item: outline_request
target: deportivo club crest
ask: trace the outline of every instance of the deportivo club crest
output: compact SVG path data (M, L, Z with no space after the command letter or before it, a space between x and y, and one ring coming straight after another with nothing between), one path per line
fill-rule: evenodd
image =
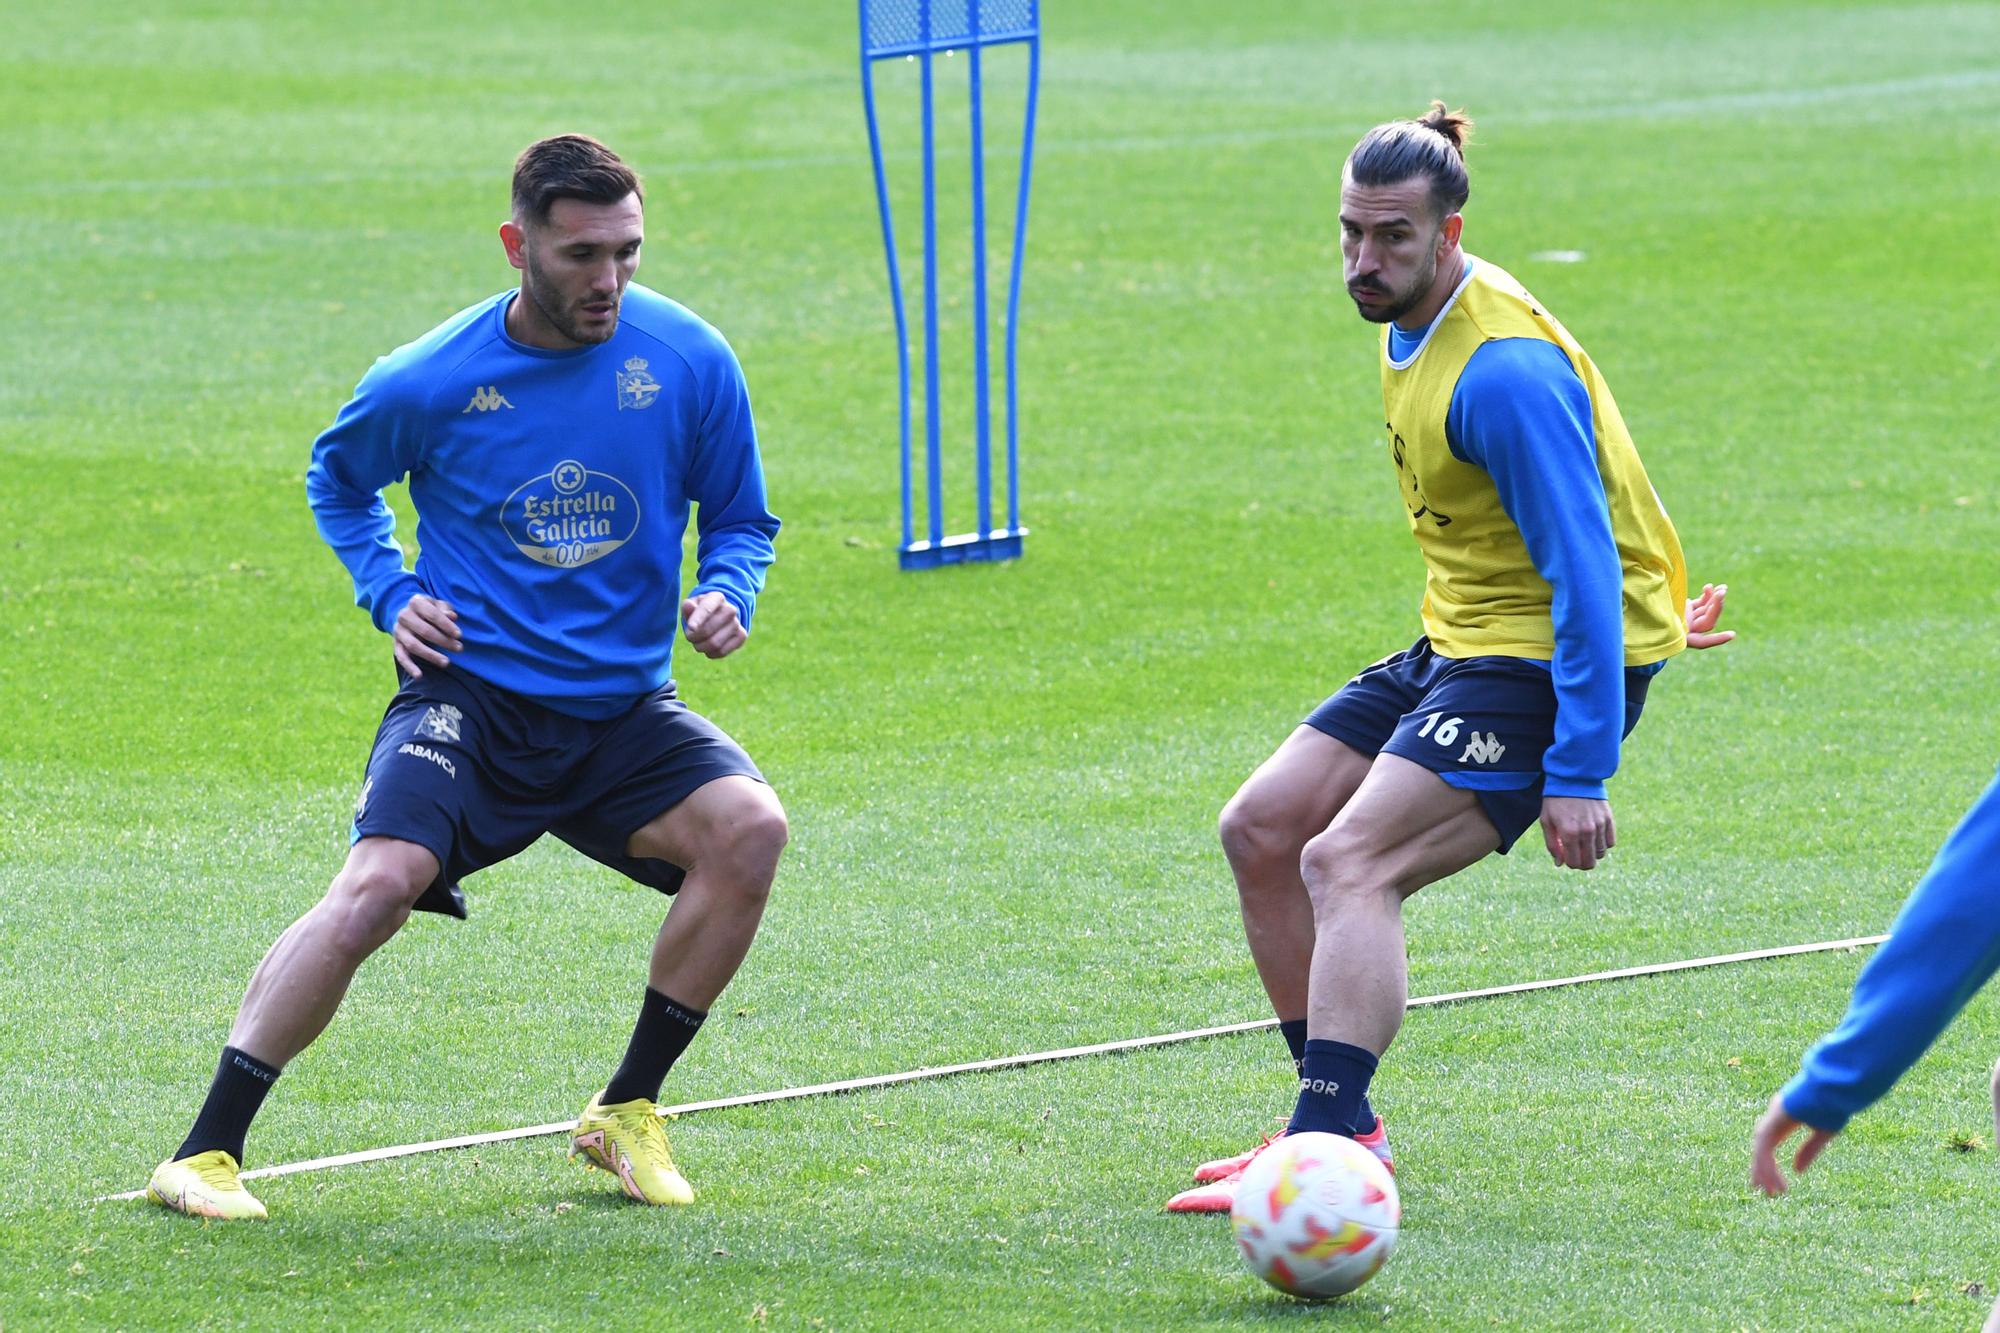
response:
M633 357L625 361L623 370L617 375L617 384L619 409L643 409L653 404L662 387L650 374L647 359Z
M429 707L417 727L417 734L432 740L448 743L459 741L462 712L457 707L447 704L440 704Z

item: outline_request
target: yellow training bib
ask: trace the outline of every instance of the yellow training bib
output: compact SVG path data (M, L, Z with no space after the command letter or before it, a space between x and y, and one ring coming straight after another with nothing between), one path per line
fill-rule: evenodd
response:
M1389 328L1383 327L1381 376L1390 446L1413 531L1428 568L1422 614L1426 633L1438 654L1458 658L1486 655L1551 659L1554 651L1551 587L1538 573L1489 473L1452 455L1446 425L1453 392L1473 353L1489 339L1532 338L1554 343L1566 354L1591 399L1597 464L1608 500L1612 531L1623 569L1624 664L1631 667L1664 660L1685 648L1686 570L1678 537L1644 470L1611 393L1589 357L1557 320L1505 271L1467 256L1473 268L1436 319L1426 340L1401 364L1390 359Z

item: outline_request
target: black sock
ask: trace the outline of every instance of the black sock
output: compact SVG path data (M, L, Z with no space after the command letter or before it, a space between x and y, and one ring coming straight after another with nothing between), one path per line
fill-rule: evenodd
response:
M1307 1020L1302 1018L1294 1020L1279 1020L1279 1030L1290 1052L1296 1073L1302 1071L1307 1035Z
M1328 1040L1308 1040L1305 1050L1297 1104L1288 1128L1292 1132L1327 1132L1349 1136L1356 1132L1356 1120L1365 1104L1368 1085L1379 1059L1363 1048Z
M178 1160L206 1151L219 1149L232 1155L241 1165L247 1129L280 1071L231 1046L224 1047L212 1086L190 1132L173 1159Z
M657 1101L665 1076L695 1036L707 1014L681 1004L649 987L634 1031L623 1060L601 1096L601 1103L608 1105L638 1099Z
M1290 1050L1296 1073L1303 1077L1308 1022L1304 1019L1293 1020L1280 1020L1279 1029ZM1376 1125L1376 1117L1365 1095L1354 1120L1353 1134L1364 1134L1372 1132Z

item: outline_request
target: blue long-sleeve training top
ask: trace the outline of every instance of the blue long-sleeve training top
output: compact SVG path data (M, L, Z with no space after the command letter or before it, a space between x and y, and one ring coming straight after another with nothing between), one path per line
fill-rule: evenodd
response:
M670 299L634 283L624 293L618 329L606 343L566 351L535 348L508 337L504 322L512 290L482 302L379 360L313 448L305 485L320 533L349 570L360 605L385 632L417 592L453 605L464 646L452 663L482 679L580 717L610 717L667 681L679 618L682 545L692 506L699 508L696 593L720 591L749 626L780 523L769 511L746 385L734 354L716 330ZM381 489L407 475L418 518L419 558L408 572Z
M1543 760L1545 795L1605 799L1607 781L1617 769L1624 723L1623 573L1597 457L1590 395L1560 345L1539 339L1511 338L1487 341L1473 353L1454 388L1445 428L1453 456L1490 474L1506 512L1519 530L1537 571L1551 586L1554 657L1548 662L1557 699L1554 739ZM1390 354L1399 361L1414 352L1428 330L1411 333L1390 325Z
M1954 830L1895 919L1887 941L1871 957L1858 976L1848 1010L1837 1029L1808 1051L1799 1073L1782 1089L1782 1103L1791 1116L1816 1128L1835 1132L1883 1095L1921 1055L2000 966L2000 780L1996 778Z

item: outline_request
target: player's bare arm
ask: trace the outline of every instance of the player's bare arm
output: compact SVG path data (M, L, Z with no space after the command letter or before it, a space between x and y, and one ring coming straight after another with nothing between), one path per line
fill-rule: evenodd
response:
M402 672L415 679L424 676L419 661L446 668L451 664L445 653L462 651L463 645L457 626L455 609L448 603L418 593L401 609L392 628L392 651L397 665Z

